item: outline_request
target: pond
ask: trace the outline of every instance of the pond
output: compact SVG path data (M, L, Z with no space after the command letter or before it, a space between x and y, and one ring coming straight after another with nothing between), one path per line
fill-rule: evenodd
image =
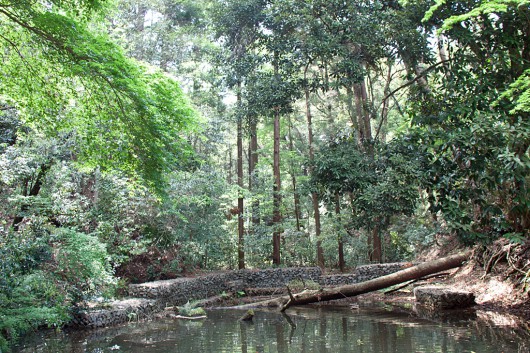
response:
M373 353L456 352L505 353L530 351L530 334L527 328L513 327L511 322L481 316L494 315L475 312L457 312L447 316L429 317L398 308L386 307L353 309L346 307L314 307L293 308L288 311L288 316L272 311L257 311L252 323L237 321L245 312L225 309L208 311L208 319L196 320L163 319L95 330L38 333L27 337L15 347L14 352L92 353L115 352L141 353L192 352L269 353L306 352L337 353L346 352Z

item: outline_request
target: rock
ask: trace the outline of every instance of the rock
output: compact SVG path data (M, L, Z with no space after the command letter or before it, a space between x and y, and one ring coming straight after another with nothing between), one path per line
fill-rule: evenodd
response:
M465 308L475 304L475 297L473 293L465 291L456 290L450 287L434 286L422 286L414 288L414 294L416 303L433 309L450 309Z
M227 288L230 292L239 292L244 290L245 288L245 282L242 280L236 280L232 281L228 281L226 284Z
M253 310L251 309L249 309L240 319L240 321L252 321L254 316L255 315Z

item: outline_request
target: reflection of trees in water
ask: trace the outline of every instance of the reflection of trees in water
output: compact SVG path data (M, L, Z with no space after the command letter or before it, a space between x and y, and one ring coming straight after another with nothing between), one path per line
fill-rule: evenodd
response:
M241 352L243 353L247 353L247 339L248 341L247 334L247 325L249 325L249 323L245 322L240 322L239 324L240 328L241 346Z
M529 334L513 334L516 330L503 330L493 325L480 325L479 321L461 319L457 322L448 322L446 318L417 317L408 312L388 312L384 310L360 310L353 312L345 309L337 310L329 308L303 308L289 311L287 317L275 312L256 312L253 323L239 322L240 312L224 310L208 312L208 319L202 321L162 320L100 330L71 332L67 334L53 334L46 347L40 342L40 349L26 349L19 352L72 352L76 353L106 351L117 344L121 351L132 353L186 352L239 352L243 353L266 352L274 353L305 352L337 353L354 351L360 353L376 352L389 353L423 351L466 351L489 352L515 352L528 351Z

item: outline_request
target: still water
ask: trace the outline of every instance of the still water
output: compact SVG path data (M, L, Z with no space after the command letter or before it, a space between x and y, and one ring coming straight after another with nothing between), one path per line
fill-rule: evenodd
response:
M115 352L141 353L194 352L287 353L295 352L336 353L346 352L371 353L462 352L530 353L530 334L527 329L495 324L490 320L479 320L476 313L461 315L454 313L447 317L426 318L408 311L385 308L358 309L322 307L318 308L296 308L288 310L288 316L275 312L257 311L252 323L237 321L244 312L231 310L209 310L207 319L196 321L164 319L96 330L39 333L28 337L15 348L14 352L92 353Z

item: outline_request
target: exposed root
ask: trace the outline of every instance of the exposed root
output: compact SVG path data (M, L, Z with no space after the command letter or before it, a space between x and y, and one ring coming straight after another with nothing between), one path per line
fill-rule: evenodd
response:
M505 239L500 239L490 245L479 250L474 253L474 257L477 262L483 266L484 272L482 279L486 278L486 276L494 272L503 274L507 278L509 277L514 278L517 285L521 285L522 291L527 292L530 288L530 241L523 244L512 243Z

